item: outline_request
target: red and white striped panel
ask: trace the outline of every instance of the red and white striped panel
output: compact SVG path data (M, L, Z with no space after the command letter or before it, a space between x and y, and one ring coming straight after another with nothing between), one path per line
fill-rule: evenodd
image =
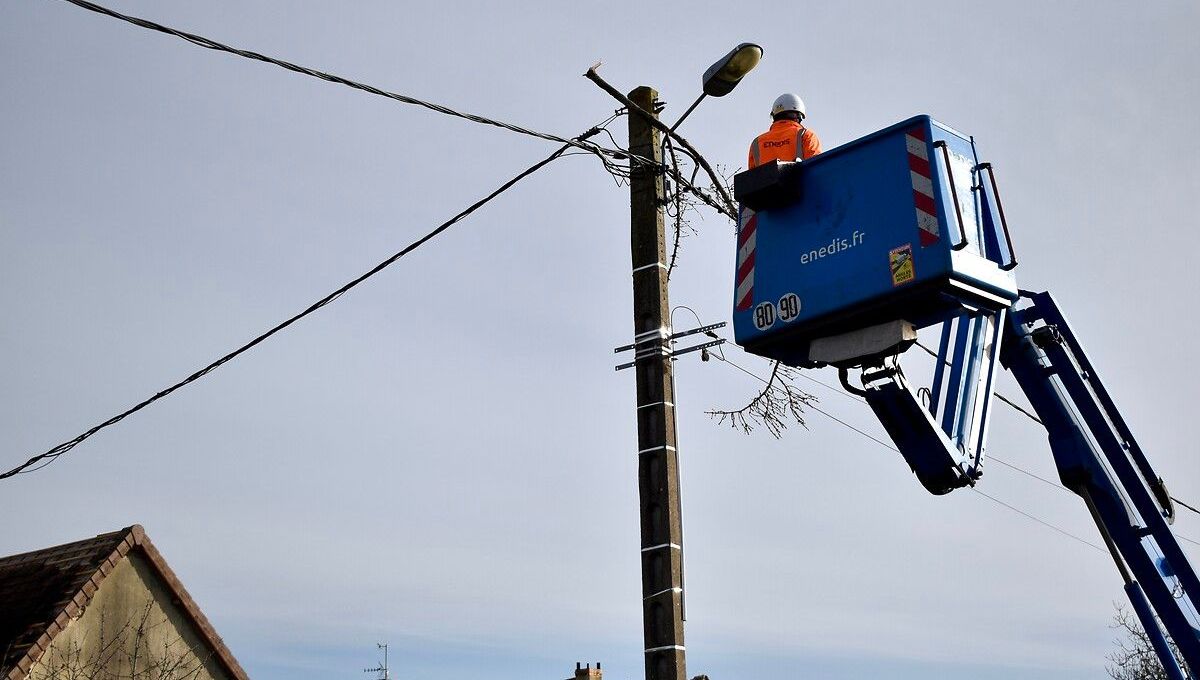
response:
M739 219L737 271L735 281L735 310L740 311L746 310L751 308L753 301L757 216L755 212L744 205L741 209Z
M906 132L906 141L917 223L921 246L928 246L939 241L939 230L927 141L925 137L925 130L921 128L914 128Z

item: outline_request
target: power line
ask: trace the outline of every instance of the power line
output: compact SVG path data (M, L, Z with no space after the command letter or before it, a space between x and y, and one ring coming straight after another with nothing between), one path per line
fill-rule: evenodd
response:
M173 28L142 18L124 14L85 0L64 0L81 8L126 22L136 26L176 37L203 48L227 53L249 59L274 65L290 71L415 106L480 124L501 128L515 133L568 145L596 154L608 165L607 156L643 165L654 166L672 174L678 184L713 208L732 218L729 209L688 180L679 172L647 158L618 149L610 149L577 139L570 139L476 114L461 112L442 105L372 86L330 73L299 65L253 51L232 47L205 37ZM724 195L724 189L718 185L717 190ZM701 157L700 164L708 165Z
M574 145L566 143L552 154L521 172L478 201L369 270L311 305L301 312L278 324L247 343L180 381L101 423L41 454L32 457L24 463L0 475L0 480L41 469L95 434L199 379L303 318L329 304L354 287L373 276L440 234L527 177L555 160ZM576 139L585 139L598 133L600 129L594 127Z
M1018 508L1008 503L975 488L971 487L974 492L984 497L1025 517L1051 529L1065 536L1090 547L1106 555L1110 554L1104 548L1089 541L1066 531L1056 526Z
M1017 471L1021 474L1055 488L1062 492L1073 494L1070 489L1053 480L1049 480L1044 477L1027 470L1014 463L1010 463L1004 459L995 455L995 453L989 453L988 457L989 461L994 461L1001 464L1004 467ZM861 404L867 403L862 397L855 396L837 386L826 383L826 381L816 379L807 373L798 373L799 377L821 386L837 395L850 399ZM1180 505L1193 512L1200 514L1200 510L1198 510L1172 495L1171 500L1174 500L1176 504ZM1175 537L1182 541L1195 544L1200 547L1200 541L1196 541L1191 538L1182 535L1176 532ZM735 367L757 379L762 381L762 378L731 362L730 365ZM810 404L809 407L824 415L830 415ZM893 451L897 451L893 445L883 444ZM878 443L881 441L867 434L866 437L868 437ZM1004 399L1005 404L1014 405L1008 399ZM1018 407L1014 407L1029 416L1025 410ZM861 434L858 428L850 427ZM719 356L718 359L724 360L724 356ZM1038 422L1043 422L1034 417L1032 418ZM929 348L922 347L925 351L929 351ZM842 421L834 417L834 420Z
M1200 514L1200 510L1195 507L1184 502L1173 496L1170 496L1171 500L1189 510L1195 513Z
M997 463L1062 491L1070 493L1070 490L1058 483L1038 475L1005 460L993 454L988 454L987 458ZM804 373L799 373L801 377L824 387L830 391L864 405L865 400L842 389L812 377ZM894 446L888 446L893 450L899 451Z
M887 443L864 431L846 422L810 403L805 406L823 415L867 438L878 444L895 452L900 452L892 445ZM717 359L726 363L732 367L764 383L770 385L769 381L747 369L722 356L716 356Z
M1062 491L1072 493L1067 487L999 458L993 454L989 454L988 459ZM864 431L810 404L810 408L859 434L892 451L900 452L894 445L886 443ZM799 375L832 391L861 403L866 403L863 399L800 372ZM1010 508L1076 540L1083 542L1093 547L1100 547L1015 508ZM767 382L762 377L721 356L715 357L760 381ZM1176 532L1175 537L1181 541L1200 546L1200 542ZM1007 504L980 491L973 489L985 497L996 502L1009 507ZM1195 512L1197 510L1173 498L1171 499Z
M628 159L629 154L611 150L576 139L572 140L483 116L457 111L446 106L426 101L402 94L385 90L340 76L299 65L253 51L232 47L202 36L176 29L142 18L124 14L85 0L64 0L70 4L144 28L176 37L201 47L271 64L284 69L394 100L402 103L414 105L442 114L460 118L480 124L497 127L521 134L580 148L593 153L602 153Z
M1074 493L1060 483L1041 476L993 454L988 454L987 458L992 461L1052 487L1062 492ZM805 373L801 372L800 377L823 387L834 393L859 403L867 403L863 399L825 382L812 377ZM1189 505L1172 496L1173 501L1194 512L1200 512ZM1189 538L1177 534L1177 538L1198 545L1200 543ZM889 446L892 450L896 450L893 446Z
M1054 530L1059 533L1107 554L1103 548L1020 509L983 492L973 489L980 495L1007 508ZM897 448L850 424L820 409L813 407L816 411L879 445L892 451L898 452ZM762 382L767 383L765 379L724 357L716 356L721 361Z
M1029 471L992 454L988 454L988 459L1053 487L1062 491L1071 492L1065 486ZM866 404L865 400L838 387L812 377L802 372L798 374L803 378L819 385L834 393L861 404ZM892 446L888 446L893 450L899 451Z
M844 390L812 377L802 371L797 374L807 380L823 387L836 394L860 403L865 403L865 400L857 396L844 391Z
M1059 483L1038 475L1016 465L999 458L992 454L988 454L987 458L1013 470L1021 473L1033 479L1037 480L1058 490L1072 493L1068 488Z
M1043 421L1037 416L1033 414L1009 398L997 392L998 393L994 393L998 400L1008 405L1017 411L1023 414L1035 422L1043 425Z
M1037 423L1044 425L1043 421L1037 416L1019 405L1009 398L997 392L995 394L998 399ZM1023 473L1040 480L1068 491L1071 491L1060 484L1046 480L1018 467L1007 464L992 456L992 459L1003 464L1013 468ZM1173 496L1168 497L1177 504L1196 514L1200 514L1200 510L1193 506ZM919 342L915 342L917 346L931 356L937 358L938 354L933 351ZM1189 542L1200 544L1195 541L1183 538Z
M1030 419L1040 424L1045 424L1037 415L1032 413L1011 399L998 392L993 392L997 399L1021 413ZM936 359L939 355L935 352L918 341L914 344L931 356ZM946 365L949 365L949 361L943 360Z

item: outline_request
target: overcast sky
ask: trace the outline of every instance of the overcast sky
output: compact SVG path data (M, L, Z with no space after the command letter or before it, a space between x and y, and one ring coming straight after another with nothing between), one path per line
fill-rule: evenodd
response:
M613 372L613 348L631 338L627 195L590 156L558 161L399 264L214 374L97 436L43 471L0 482L0 555L20 552L141 523L246 668L258 680L355 680L378 661L375 642L389 642L395 680L564 679L579 661L602 661L609 678L642 677L633 375ZM799 92L827 149L921 112L973 135L995 168L1016 244L1022 288L1055 291L1159 473L1179 498L1200 502L1197 333L1200 64L1200 13L1195 2L826 3L412 2L217 1L201 3L108 0L115 9L419 97L570 137L611 114L616 103L580 75L596 60L617 87L656 86L672 121L697 94L703 69L741 40L765 46L763 62L731 96L704 102L680 131L727 172L738 168L779 92ZM550 152L554 146L197 47L53 0L0 2L0 434L0 468L15 465L174 382L338 287ZM815 412L780 440L739 434L708 419L705 409L740 406L760 385L727 365L690 358L678 364L680 453L686 538L688 672L720 678L1101 678L1121 583L1108 556L970 491L930 497L896 454ZM728 222L707 213L686 243L670 295L709 323L730 318L734 241ZM1099 544L1081 501L994 461L980 489L1071 534ZM997 406L989 453L1042 477L1056 478L1043 433L1013 410ZM866 407L803 379L829 414L882 437ZM731 348L729 358L765 376L768 364ZM1175 526L1200 541L1200 516L1186 512ZM624 143L623 118L611 130Z

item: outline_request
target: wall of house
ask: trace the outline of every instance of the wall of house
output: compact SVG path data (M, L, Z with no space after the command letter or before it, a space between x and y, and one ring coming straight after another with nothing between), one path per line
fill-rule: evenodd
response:
M223 669L211 651L196 632L182 609L172 602L172 594L157 577L152 567L138 555L130 554L118 564L104 580L85 611L55 638L50 648L30 670L29 680L208 680L233 680Z

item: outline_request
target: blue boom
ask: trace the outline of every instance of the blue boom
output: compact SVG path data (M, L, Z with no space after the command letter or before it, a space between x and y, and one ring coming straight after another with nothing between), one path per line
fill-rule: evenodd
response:
M1169 528L1175 511L1162 480L1155 474L1051 295L1019 291L1013 275L1016 260L990 164L979 161L974 140L926 116L917 116L800 163L774 162L735 176L735 193L741 205L734 293L734 336L748 351L798 367L836 366L846 388L865 398L926 490L939 495L975 483L981 474L995 374L1000 365L1012 372L1046 429L1061 481L1085 502L1123 578L1129 599L1171 679L1185 677L1166 640L1174 641L1184 665L1200 670L1200 581ZM914 391L900 367L899 356L915 342L918 329L941 325L938 359L927 401ZM861 388L850 384L849 370L861 369Z

